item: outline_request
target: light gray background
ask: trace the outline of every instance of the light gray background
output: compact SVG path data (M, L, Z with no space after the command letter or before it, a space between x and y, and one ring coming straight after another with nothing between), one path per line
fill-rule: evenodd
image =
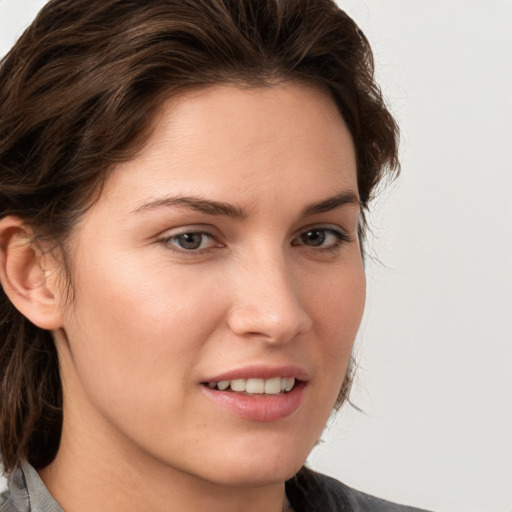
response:
M374 47L379 80L402 129L402 177L378 199L372 220L374 236L370 244L382 263L368 261L368 306L356 349L360 366L352 399L365 413L346 408L328 427L323 441L310 457L310 465L367 492L443 512L510 512L512 508L512 69L512 1L504 0L342 0L338 3L359 23ZM0 0L0 54L4 54L44 1L33 0Z

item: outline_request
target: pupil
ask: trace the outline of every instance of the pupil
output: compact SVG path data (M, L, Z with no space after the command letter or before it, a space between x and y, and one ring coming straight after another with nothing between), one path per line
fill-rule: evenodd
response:
M186 233L178 236L178 242L181 247L185 249L190 249L190 250L199 248L201 244L202 239L202 235L199 233Z
M323 244L325 240L325 232L324 232L320 230L311 230L304 234L302 238L304 242L310 245L315 246L319 246Z

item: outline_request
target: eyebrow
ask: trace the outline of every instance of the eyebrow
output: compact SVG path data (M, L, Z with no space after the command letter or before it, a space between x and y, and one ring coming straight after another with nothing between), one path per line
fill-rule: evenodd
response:
M163 207L171 207L176 206L183 207L187 209L211 215L221 215L239 219L243 219L247 217L247 213L241 207L227 203L210 200L206 200L198 197L182 196L173 196L171 197L166 197L149 202L136 209L133 213L143 212L144 211L157 209Z
M358 195L355 191L348 190L316 203L307 206L303 209L302 216L308 216L323 213L336 209L345 205L350 204L361 206L361 202Z
M237 219L244 219L248 217L247 212L240 206L228 203L203 199L199 197L185 196L172 196L154 200L144 204L131 213L137 213L164 207L172 207L176 206L210 215L228 216ZM336 195L306 206L301 212L304 217L327 212L338 208L348 204L361 205L361 202L357 193L353 191L349 190L340 193Z

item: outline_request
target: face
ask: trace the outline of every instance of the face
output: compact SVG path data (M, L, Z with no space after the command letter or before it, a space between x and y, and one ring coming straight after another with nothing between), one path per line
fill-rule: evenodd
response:
M357 233L359 209L354 150L351 137L332 100L319 90L294 83L250 90L220 85L171 99L164 105L146 147L132 160L115 168L99 200L78 223L70 241L75 298L68 308L63 307L62 329L56 334L65 392L63 443L70 429L81 429L80 442L119 460L122 456L214 483L260 485L287 479L299 469L320 435L341 387L364 306L365 281Z

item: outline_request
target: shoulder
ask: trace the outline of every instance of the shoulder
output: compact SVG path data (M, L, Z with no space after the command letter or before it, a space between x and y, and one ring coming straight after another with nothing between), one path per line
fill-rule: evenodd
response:
M289 501L296 512L315 512L319 510L323 512L426 512L419 509L390 502L364 493L351 488L333 478L314 472L304 466L295 477L286 483L286 490Z
M22 469L18 467L9 477L9 486L0 496L0 512L25 512L30 510L30 506L28 494L26 492L26 481Z
M12 502L10 495L8 491L5 491L0 494L0 512L15 512L17 508L14 508L14 504Z
M27 462L24 462L8 476L8 489L0 495L0 512L63 512L62 508L57 503L50 494L39 477L36 470Z
M26 512L16 507L15 503L13 502L12 497L9 492L10 491L5 491L0 494L0 512Z

